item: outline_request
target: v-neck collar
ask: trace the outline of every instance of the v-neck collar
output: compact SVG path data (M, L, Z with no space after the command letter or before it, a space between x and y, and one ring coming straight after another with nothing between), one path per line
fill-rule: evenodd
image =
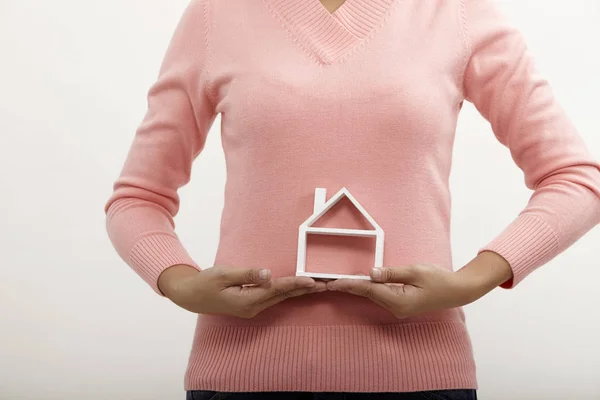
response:
M394 1L399 0L346 0L335 10L331 12L318 0L264 0L280 17L286 26L303 46L317 57L323 64L330 64L340 59L366 38L371 31L378 25Z

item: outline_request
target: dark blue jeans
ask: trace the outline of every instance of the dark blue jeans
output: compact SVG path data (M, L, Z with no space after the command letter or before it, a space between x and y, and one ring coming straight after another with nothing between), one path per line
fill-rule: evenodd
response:
M188 391L186 400L296 400L477 400L476 390L472 389L459 389L457 390L444 390L403 393L336 393L326 392L322 393L302 392L253 392L249 393L239 392L227 392L205 391L201 390L195 391Z

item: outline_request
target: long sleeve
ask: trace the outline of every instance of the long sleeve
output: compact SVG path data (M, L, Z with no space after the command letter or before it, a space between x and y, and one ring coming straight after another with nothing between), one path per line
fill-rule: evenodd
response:
M508 148L515 163L523 171L525 184L533 192L526 206L502 232L478 251L493 251L504 257L512 268L513 278L500 286L504 288L513 288L533 271L558 255L600 222L600 165L591 155L575 128L553 95L550 85L535 69L534 62L522 34L507 22L506 16L494 5L493 0L465 0L465 29L469 51L464 74L464 86L465 96L489 122L498 141Z
M186 264L199 269L182 245L175 232L174 218L179 208L178 189L189 182L192 163L204 147L206 136L216 116L206 80L208 69L206 7L203 0L192 0L184 12L172 37L162 63L157 79L148 92L147 100L148 106L146 114L136 132L119 177L114 183L112 194L105 205L106 226L109 237L119 256L158 293L162 295L157 285L159 275L168 267L178 264Z

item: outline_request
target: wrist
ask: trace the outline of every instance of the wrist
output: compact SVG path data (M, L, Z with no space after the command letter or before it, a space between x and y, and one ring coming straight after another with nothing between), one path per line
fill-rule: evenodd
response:
M160 275L157 284L159 289L165 297L170 298L172 294L176 292L179 286L180 282L199 273L199 270L191 266L183 264L179 264L168 267Z
M484 251L480 253L462 268L455 272L460 283L465 286L470 301L476 300L512 278L512 270L509 263L501 256L494 252L488 251Z

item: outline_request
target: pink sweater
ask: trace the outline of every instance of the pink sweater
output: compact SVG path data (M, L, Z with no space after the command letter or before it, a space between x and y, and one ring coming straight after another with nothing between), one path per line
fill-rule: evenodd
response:
M222 117L221 131L227 171L220 237L215 263L232 267L270 267L275 277L295 274L299 225L312 214L315 187L327 188L328 197L345 186L385 231L384 266L399 266L415 263L435 263L451 269L449 177L457 118L464 100L471 101L491 125L491 130L523 172L525 185L534 191L527 205L497 237L479 250L496 251L510 263L515 277L503 286L512 288L537 268L548 262L600 222L600 167L553 96L549 84L537 74L522 35L509 25L490 0L348 0L331 15L317 0L212 1L192 0L175 31L157 81L148 93L148 111L135 136L120 176L106 205L108 233L119 255L158 293L158 274L174 264L196 265L177 238L173 222L179 206L178 190L189 181L192 164L203 148L207 133L218 112ZM252 319L199 315L184 387L228 391L405 391L477 387L474 359L462 308L449 309L400 320L365 298L338 292L324 292L283 301ZM314 270L320 262L342 273L368 272L371 250L340 238L313 243ZM351 214L339 214L348 222Z

